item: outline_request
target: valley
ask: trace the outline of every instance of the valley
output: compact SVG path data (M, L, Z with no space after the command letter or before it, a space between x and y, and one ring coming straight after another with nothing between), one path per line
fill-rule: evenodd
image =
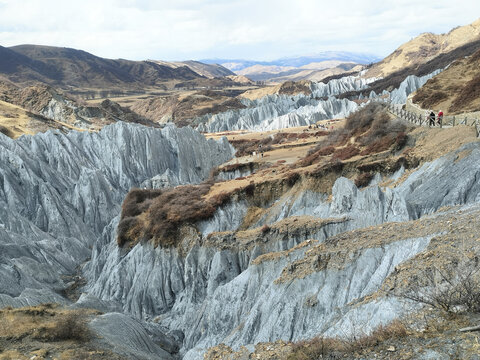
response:
M478 76L480 37L478 20L443 35L423 34L403 45L381 61L364 54L340 52L262 62L242 60L181 61L105 59L76 49L30 45L0 48L0 359L129 359L202 360L266 359L287 360L330 359L478 359L478 333L468 328L479 326L480 140L474 124L479 107ZM402 112L412 108L444 110L447 115L472 116L468 123L441 127L416 124L388 109L391 104Z

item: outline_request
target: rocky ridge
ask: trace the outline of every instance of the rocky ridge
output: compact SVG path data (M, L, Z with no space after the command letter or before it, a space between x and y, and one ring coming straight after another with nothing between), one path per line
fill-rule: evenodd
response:
M266 341L307 339L319 333L333 336L351 331L358 321L372 329L401 315L405 310L403 302L395 298L382 298L367 302L358 308L354 304L377 291L396 266L424 251L437 233L435 229L422 235L402 236L395 240L371 235L382 242L365 246L349 255L342 255L333 269L324 269L322 256L305 275L298 275L303 266L295 265L316 245L315 240L299 245L303 240L314 239L321 242L345 231L391 222L407 222L435 212L443 206L478 203L480 190L477 180L480 170L479 143L472 143L416 170L394 188L373 185L361 191L349 180L340 177L332 188L332 201L327 201L328 195L309 191L288 195L276 201L248 234L236 231L240 223L228 220L245 217L247 208L241 204L219 210L219 218L211 220L210 225L198 225L206 230L184 229L184 243L177 249L154 248L149 245L136 245L124 259L116 244L114 226L95 247L92 261L85 269L89 281L88 292L100 298L122 304L125 310L143 318L154 318L165 327L181 331L184 335L183 350L185 359L199 359L206 348L222 342L236 349L242 345ZM312 215L320 219L337 219L318 224L300 222L302 231L298 233L294 224L300 215ZM253 240L263 224L270 224L260 241ZM461 182L452 181L452 174L456 174ZM402 177L400 170L392 180ZM345 285L347 290L339 292Z
M331 96L345 92L364 89L373 79L365 80L354 77L347 77L337 80L333 80L327 83L308 83L310 94L284 95L268 95L256 100L242 99L241 101L247 109L233 110L213 115L208 114L194 119L194 124L198 124L197 130L207 132L217 132L244 129L262 131L292 127L309 125L320 120L344 117L357 108L356 104L347 100L337 100ZM330 97L325 100L320 99Z
M122 123L104 127L99 133L75 132L64 134L57 131L22 137L16 140L0 135L0 240L1 256L0 307L12 306L18 307L50 302L67 305L71 302L62 295L75 285L78 266L91 256L91 248L120 211L120 205L129 189L157 175L168 173L173 174L179 183L199 182L207 177L211 168L220 164L231 158L233 150L226 140L208 140L190 128L179 129L169 126L163 130ZM116 311L114 307L99 306L104 310ZM138 340L137 346L148 340Z

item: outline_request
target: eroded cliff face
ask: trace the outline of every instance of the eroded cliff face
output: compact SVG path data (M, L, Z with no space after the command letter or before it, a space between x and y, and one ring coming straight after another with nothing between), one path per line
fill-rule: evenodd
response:
M480 200L480 143L469 144L410 173L398 172L387 182L378 174L366 189L359 189L347 178L338 178L328 196L300 183L290 191L263 204L262 216L247 224L251 203L241 197L218 209L211 219L181 227L179 246L166 248L142 242L129 249L119 248L116 239L121 202L132 186L160 187L199 182L207 177L211 168L230 160L234 151L226 140L208 140L190 128L177 129L169 126L162 130L119 123L106 127L98 133L68 133L50 132L13 141L0 134L0 307L54 302L72 306L98 309L106 314L93 320L89 326L103 336L104 343L132 359L169 358L179 349L184 359L201 359L207 348L224 343L234 348L263 341L308 339L317 334L349 336L361 324L366 332L399 316L412 307L394 297L374 296L397 267L430 247L434 237L448 229L422 223L431 214L433 225L441 215L436 213L442 206L471 204L457 211L476 211ZM265 106L266 117L258 117L250 124L272 124L279 119L277 105L288 117L304 116L310 120L322 114L316 107L321 100L296 97L270 97L259 100L255 112ZM79 265L87 283L79 300L73 305L61 294L70 287ZM334 86L314 91L335 92ZM249 174L240 172L226 177Z
M14 141L0 134L0 203L2 263L0 267L1 306L17 306L49 301L64 302L58 293L69 285L60 277L74 274L76 267L90 256L90 248L113 218L118 215L123 198L129 189L154 176L168 172L173 173L180 183L199 182L208 176L209 170L231 158L233 150L226 140L215 141L207 140L191 128L179 129L170 126L162 130L118 123L104 128L99 133L73 132L66 134L55 132L22 137Z
M311 95L299 94L294 96L282 95L268 95L257 100L241 99L246 109L233 110L213 115L207 115L193 119L198 126L198 131L217 132L231 130L249 130L262 131L309 125L315 123L320 120L345 117L357 108L357 104L346 99L338 100L332 96L348 91L364 90L373 79L366 80L350 76L339 79L332 80L327 83L310 83ZM321 98L331 97L326 100Z
M240 202L220 208L214 218L183 230L183 242L176 248L153 248L150 244L137 245L127 254L116 246L114 223L94 248L92 260L84 269L89 282L87 291L98 298L120 304L126 312L141 318L153 319L170 330L181 331L184 337L182 352L186 359L200 359L208 347L224 343L236 349L243 345L266 341L307 339L320 333L332 336L350 334L360 322L365 332L398 317L406 310L405 303L395 298L378 298L359 304L363 299L377 291L396 266L425 250L433 237L443 230L431 226L428 231L392 232L372 231L372 235L353 233L344 236L352 245L352 249L328 248L317 249L318 244L347 231L393 222L408 224L445 206L468 204L477 204L480 200L480 144L472 143L421 167L408 176L400 169L390 181L391 186L378 186L379 176L369 187L359 190L349 179L339 178L332 189L332 197L309 190L288 192L265 210L264 215L247 231L237 231L248 209L248 203ZM305 265L300 259L309 258L316 251L319 257ZM306 221L304 215L313 216Z

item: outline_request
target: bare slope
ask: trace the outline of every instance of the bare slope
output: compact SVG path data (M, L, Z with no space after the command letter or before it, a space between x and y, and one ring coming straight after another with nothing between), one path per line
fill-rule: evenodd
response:
M371 77L384 77L402 69L403 68L417 65L425 63L441 54L450 52L461 46L473 41L480 39L480 19L471 24L453 29L449 33L437 35L432 33L423 33L410 41L402 45L385 59L371 67L366 76Z
M191 91L162 97L160 96L138 101L131 105L131 110L157 123L173 122L178 126L184 126L189 124L188 119L207 114L214 114L234 109L240 109L245 107L238 98L227 96L227 94L216 91L205 90L201 91Z
M173 68L177 68L186 66L199 75L204 76L208 78L212 78L228 76L235 75L232 71L219 64L207 64L197 61L192 60L179 62L170 62L158 60L151 60L151 61L160 65L164 65Z
M419 104L423 108L429 109L442 110L451 114L457 114L463 112L471 112L480 111L480 50L473 55L467 58L462 58L456 61L447 69L430 80L421 88L417 92L413 99L414 102Z
M50 129L60 129L66 131L73 129L80 130L97 130L106 125L120 120L128 122L139 123L149 126L156 126L154 123L126 108L110 100L105 100L93 106L87 106L66 95L62 92L45 85L38 85L23 87L19 87L9 83L0 81L0 120L1 132L10 137L15 138L24 134L34 134L38 132L44 132Z
M36 81L58 86L66 87L111 88L140 88L144 86L155 86L169 80L190 80L201 77L186 66L174 68L145 61L131 61L122 59L114 60L98 57L81 50L66 48L32 45L20 45L9 48L0 47L0 74L13 82L20 84L31 84Z

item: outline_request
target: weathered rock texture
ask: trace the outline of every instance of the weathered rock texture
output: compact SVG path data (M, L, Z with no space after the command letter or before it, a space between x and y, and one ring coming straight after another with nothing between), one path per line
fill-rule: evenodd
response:
M200 359L205 348L223 342L235 348L242 345L264 341L305 339L319 333L338 335L351 333L359 323L367 330L398 317L404 310L404 304L395 298L381 298L356 307L352 305L378 290L385 279L397 265L424 250L436 232L427 233L422 236L406 236L358 249L341 257L338 267L326 269L321 265L323 258L318 259L318 268L304 276L297 275L279 282L284 273L295 272L295 260L301 258L314 243L310 242L298 247L303 240L316 239L321 242L344 231L390 222L406 222L434 212L444 206L480 202L480 144L473 143L421 167L394 188L381 188L377 184L360 191L349 179L339 178L332 189L332 201L327 201L327 195L308 191L292 196L288 195L273 204L256 226L269 223L271 228L259 228L248 231L265 233L259 239L246 241L244 233L217 233L206 236L213 231L236 231L248 205L239 203L221 208L213 220L199 224L200 233L192 231L185 235L183 244L175 249L154 248L148 244L135 246L127 255L115 245L115 223L111 225L94 247L92 260L85 269L89 282L88 291L99 298L117 302L128 312L145 319L156 317L158 322L171 330L178 330L184 334L183 349L186 359ZM296 228L294 215L311 215L323 219L330 218L334 219L321 224L305 224ZM283 227L277 224L283 219L289 222Z
M15 141L0 133L0 307L11 306L17 307L49 302L67 304L68 302L61 294L72 285L71 281L78 270L78 266L91 256L91 249L113 218L119 214L121 203L129 189L162 174L167 174L180 183L200 182L207 177L211 168L231 159L233 150L226 140L207 140L197 132L189 128L178 129L170 126L162 130L122 123L105 127L99 133L75 132L65 134L53 132L22 137Z
M257 100L241 99L247 109L232 110L219 114L202 116L195 119L200 131L214 132L232 130L246 129L260 131L309 125L320 120L344 117L357 108L356 104L348 100L337 100L331 96L340 94L344 92L364 89L373 79L366 80L350 76L339 79L332 80L327 83L310 83L311 95L299 94L294 96L282 95L269 95ZM325 101L320 98L331 97Z

